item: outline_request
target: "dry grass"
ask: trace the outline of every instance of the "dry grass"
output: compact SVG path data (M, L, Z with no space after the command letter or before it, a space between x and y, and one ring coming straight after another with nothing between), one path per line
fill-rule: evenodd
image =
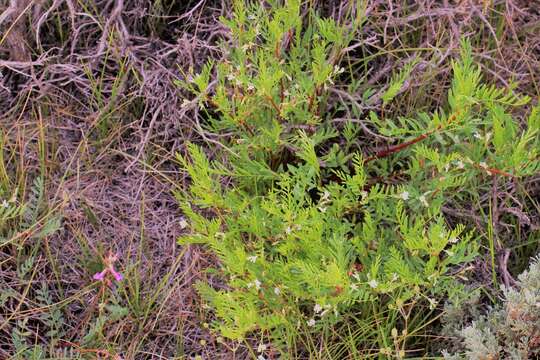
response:
M20 181L26 183L42 171L46 173L48 202L53 209L56 203L63 220L62 230L49 237L45 246L39 249L39 260L35 267L35 277L18 285L13 263L17 262L12 249L2 248L1 285L21 293L21 298L7 301L2 310L4 326L0 330L0 358L15 354L11 335L21 318L31 319L24 327L28 344L50 345L39 320L42 311L33 288L47 282L53 300L63 314L64 336L53 346L59 351L69 347L76 354L121 353L124 358L172 357L208 351L217 355L221 350L205 350L199 340L211 338L201 326L200 306L191 285L209 264L198 249L180 249L175 240L181 234L180 217L171 189L182 184L183 178L174 165L174 152L182 149L183 142L194 137L192 120L181 111L182 96L173 82L179 75L179 70L200 64L207 56L218 56L215 45L220 29L216 19L223 11L208 2L176 4L164 9L143 1L78 3L70 1L56 1L52 3L29 6L19 22L29 26L10 26L20 14L18 7L2 26L8 39L24 37L33 62L14 55L10 40L3 44L2 53L11 55L1 62L4 117L1 121L9 170L25 178ZM101 269L101 259L110 251L119 255L118 267L126 277L121 285L102 289L91 276ZM83 338L92 328L103 304L120 304L130 311L122 320L106 324L101 338L84 344ZM46 159L43 163L36 142L41 135ZM165 24L176 23L174 32Z
M199 68L207 58L220 57L217 42L228 38L218 20L230 7L220 1L63 1L12 1L0 17L0 81L1 132L5 142L3 152L9 173L22 191L40 173L46 180L46 209L62 215L62 229L38 243L29 232L17 240L20 247L0 244L0 289L13 295L0 305L0 359L15 355L13 332L20 331L29 346L39 344L57 355L69 349L74 356L113 358L188 358L200 353L205 358L247 358L244 347L235 352L230 344L222 344L205 328L206 316L191 286L213 262L202 249L178 247L175 239L182 234L180 212L171 191L187 181L174 162L174 153L183 151L185 141L202 141L199 129L200 114L181 107L183 95L173 82L190 68ZM445 1L372 1L367 2L367 22L347 52L346 61L358 71L359 87L347 90L338 84L334 90L334 100L357 108L359 115L382 108L380 102L365 103L362 96L369 86L383 91L393 71L417 56L420 60L399 98L399 106L382 109L387 117L439 106L448 83L448 59L457 50L460 36L470 36L486 75L507 87L514 82L520 91L537 99L540 93L540 13L530 1L462 1L456 4ZM91 278L109 251L119 255L118 266L126 280L105 288ZM43 314L53 309L62 314L62 337L46 336ZM22 277L16 272L23 259L34 250L37 256L30 276ZM344 2L320 2L326 14L340 18ZM99 315L109 314L101 335L93 339L88 337ZM128 311L116 321L102 306L116 304ZM538 206L533 200L519 211L532 224L539 224L538 214L530 216L523 208ZM47 283L52 303L47 304L37 298L42 285ZM538 178L527 185L532 199L539 197ZM453 217L470 216L454 209Z

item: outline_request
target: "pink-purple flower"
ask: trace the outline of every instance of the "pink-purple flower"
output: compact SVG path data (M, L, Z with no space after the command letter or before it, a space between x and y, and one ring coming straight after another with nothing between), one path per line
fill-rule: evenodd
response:
M105 280L108 273L112 275L116 281L120 282L123 278L123 275L119 272L115 270L114 265L114 263L118 260L118 256L111 253L104 259L105 268L102 271L97 273L93 275L93 279L99 281L103 281Z

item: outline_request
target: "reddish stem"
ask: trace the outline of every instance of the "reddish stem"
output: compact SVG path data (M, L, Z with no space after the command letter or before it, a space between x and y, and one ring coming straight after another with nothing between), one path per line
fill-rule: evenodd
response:
M425 139L436 131L434 130L423 134L411 140L388 148L384 150L378 152L374 155L366 158L364 162L367 163L377 159L383 158L391 155L392 154L400 151Z
M435 129L421 135L409 141L393 146L381 151L377 152L376 154L365 159L365 163L367 163L377 159L383 158L400 151L425 139L434 133L442 129L442 124L439 124ZM451 115L448 120L447 124L452 123L457 117L459 110L457 112Z

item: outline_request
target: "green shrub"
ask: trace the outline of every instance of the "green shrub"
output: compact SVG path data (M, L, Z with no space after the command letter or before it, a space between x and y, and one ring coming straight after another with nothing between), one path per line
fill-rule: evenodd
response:
M454 355L445 353L445 359L510 359L514 360L533 359L540 357L540 256L531 262L530 268L519 276L516 288L503 288L503 302L486 314L482 314L477 310L471 311L471 308L462 309L460 306L448 305L448 312L455 313L457 309L462 316L447 319L447 332L455 336ZM468 318L463 315L475 313L470 322L463 321Z
M526 130L518 129L506 109L528 102L509 92L481 84L480 69L473 65L470 44L463 42L461 60L453 63L453 76L447 109L409 119L381 120L373 113L363 122L377 132L395 141L381 149L370 150L357 139L369 139L370 134L353 122L340 126L330 118L328 89L343 73L340 54L352 32L332 20L319 18L314 11L302 9L298 0L265 9L236 1L233 19L222 19L232 33L233 43L226 46L227 58L219 63L210 63L183 85L196 95L184 106L199 106L204 112L206 121L199 130L205 138L213 137L210 132L222 134L213 162L196 145L188 144L188 154L178 159L192 179L188 191L177 195L192 233L180 239L181 243L206 244L218 256L221 286L198 283L198 289L217 317L216 329L230 339L242 339L252 331L261 331L281 340L301 331L319 331L341 320L346 313L356 311L369 322L383 313L385 318L373 335L383 352L389 353L399 318L406 331L408 315L425 306L433 310L441 299L458 295L462 287L455 281L456 269L476 256L478 245L473 233L460 224L449 225L441 213L442 206L452 200L469 201L491 183L493 177L520 177L540 170L538 159L540 118L538 108L531 114ZM385 103L396 97L393 93L385 97ZM403 356L404 346L397 354Z

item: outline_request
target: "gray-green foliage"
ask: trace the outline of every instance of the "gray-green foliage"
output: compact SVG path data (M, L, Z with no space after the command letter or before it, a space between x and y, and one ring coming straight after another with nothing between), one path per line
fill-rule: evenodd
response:
M534 359L540 357L540 257L533 259L528 270L519 275L517 285L511 288L502 287L503 301L490 311L486 313L473 316L470 323L464 323L462 318L455 318L446 322L446 331L451 335L455 335L453 354L445 353L445 359L470 359L474 360L491 359L500 359L517 360ZM448 305L449 311L455 312L454 306ZM469 309L461 309L462 313L469 312Z
M48 206L45 196L45 189L43 177L36 176L26 194L7 176L0 181L0 262L8 269L14 269L15 275L12 282L0 283L0 307L6 316L0 327L11 330L11 343L16 352L13 358L28 359L39 359L46 358L58 344L58 340L64 333L64 318L59 305L55 303L47 281L36 281L36 265L41 255L41 243L45 237L60 229L60 219ZM22 298L29 302L41 313L38 323L30 321L31 316L21 316L15 312L19 310L31 312L24 308ZM38 329L40 337L47 340L51 348L47 349L41 344L35 344L36 327ZM0 156L0 171L7 173L3 157Z
M30 189L29 193L25 199L17 199L17 190L11 189L2 189L0 186L0 250L3 246L12 245L16 245L22 237L21 233L28 232L32 234L31 239L38 241L58 230L60 226L60 220L58 216L51 216L52 214L47 213L48 209L44 206L45 200L43 199L44 191L43 179L36 176Z
M386 152L368 154L351 140L362 135L362 130L349 123L343 128L335 127L324 111L329 87L343 71L338 65L340 49L346 45L346 30L332 20L319 18L313 11L303 20L299 1L288 1L286 5L264 9L258 6L248 7L237 1L234 18L225 21L235 39L226 60L215 64L210 63L183 85L194 93L197 104L208 113L204 130L227 133L216 161L210 161L200 147L188 144L188 155L179 156L179 160L192 179L188 192L178 194L179 203L190 222L191 233L181 239L182 243L207 244L219 258L221 279L227 285L219 288L199 282L198 289L217 316L216 328L228 338L241 339L253 331L271 332L278 337L282 332L306 327L317 331L341 319L341 314L361 308L367 320L373 307L403 315L404 303L409 310L422 303L434 309L445 296L457 296L461 288L452 271L476 255L477 244L474 234L460 224L448 225L440 209L450 200L470 197L469 190L475 186L481 191L495 176L516 177L529 175L540 168L538 160L540 118L537 109L532 113L524 130L517 128L507 110L511 107L523 105L529 100L482 83L479 68L473 64L470 44L463 42L461 59L453 63L453 79L448 99L448 107L433 114L420 114L415 118L380 121L374 113L366 121L380 133L397 140L402 146L388 147ZM386 346L392 326L381 326L380 347Z

